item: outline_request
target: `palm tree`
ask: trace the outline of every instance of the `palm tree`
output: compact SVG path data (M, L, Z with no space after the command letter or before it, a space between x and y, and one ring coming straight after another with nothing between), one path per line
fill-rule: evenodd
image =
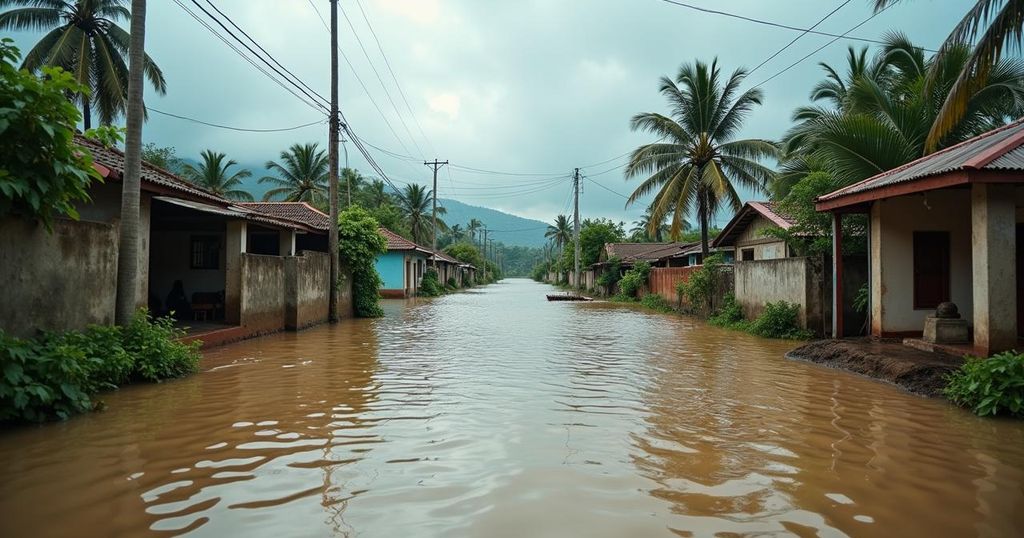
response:
M456 242L460 241L465 237L466 233L460 224L456 224L451 226L449 230L449 234L452 238L452 242Z
M26 55L22 67L34 72L47 65L58 66L72 74L79 83L90 89L90 93L75 96L75 100L82 107L85 130L91 128L91 113L95 108L101 124L110 124L127 110L128 70L126 60L130 47L130 34L117 24L119 20L130 19L131 13L122 0L0 0L0 9L18 6L0 14L0 30L43 31L47 32ZM144 55L144 74L154 89L161 95L166 94L166 83L162 72L149 56Z
M265 166L267 170L276 171L281 177L269 175L259 179L259 183L267 183L276 186L266 192L263 199L267 201L276 199L293 202L301 201L308 202L319 207L325 207L328 200L327 184L329 164L325 151L319 149L315 142L305 144L294 144L287 150L280 153L281 164L275 161L268 161Z
M661 77L660 91L670 103L671 116L654 113L641 113L631 119L631 128L657 134L660 140L641 146L633 152L625 170L626 178L648 175L627 200L627 206L657 189L651 205L651 219L660 223L670 212L673 216L669 235L675 240L679 237L687 211L695 208L701 231L702 254L708 256L708 222L724 203L737 211L742 205L734 183L756 192L765 188L774 173L757 160L777 156L777 148L772 142L760 139L732 140L738 133L746 116L763 98L760 89L752 88L737 96L746 72L742 69L735 70L722 85L716 59L709 65L699 61L681 66L675 81L667 77Z
M825 66L830 85L842 89L841 95L812 92L812 100L825 101L826 106L809 106L798 109L794 117L798 123L785 136L787 153L773 189L777 197L786 192L789 186L815 170L830 172L839 185L846 185L897 167L929 153L928 141L944 106L970 56L967 46L955 46L943 54L926 58L923 49L915 46L903 35L893 32L884 37L885 43L865 70L850 69L845 78L840 80L831 67ZM969 98L966 113L939 139L937 148L947 147L1001 125L1008 119L1024 115L1024 62L1004 59L998 62L988 74L986 84ZM864 51L857 55L851 50L850 57L864 57Z
M417 184L407 184L398 205L414 241L422 244L426 244L431 241L432 233L432 192L425 187ZM439 230L446 231L448 226L439 218L437 222ZM437 214L442 215L446 213L446 209L440 206L437 209Z
M183 168L183 174L186 179L219 195L229 199L243 201L254 201L253 196L245 190L239 188L242 183L242 179L251 177L251 171L243 169L231 174L228 169L237 165L236 161L227 159L226 154L209 150L205 150L201 153L202 161L197 167L187 163Z
M473 217L467 224L466 229L471 241L475 244L477 236L484 225L481 221Z
M631 237L634 241L648 241L661 242L668 235L670 230L668 225L663 218L660 223L652 218L652 208L649 206L641 217L633 223L633 227L630 231ZM690 231L691 225L684 219L682 222L682 231Z
M359 196L360 204L369 209L375 209L393 203L393 196L388 192L386 184L383 180L371 180L370 183L363 185L359 192Z
M974 45L959 64L959 70L953 78L950 73L945 74L952 82L931 125L924 145L927 152L931 152L942 147L942 143L971 113L971 102L983 89L992 85L992 77L996 75L1003 60L1004 49L1019 51L1024 43L1024 2L1017 0L976 0L974 5L954 28L940 47L929 76L933 80L937 78L947 55L959 55L973 41ZM901 0L874 0L876 13Z
M560 256L563 246L571 240L572 232L572 227L567 216L563 214L559 214L556 218L553 225L548 225L544 237L552 240L555 244Z
M341 182L345 185L347 206L352 204L354 196L358 201L358 196L361 189L366 178L356 169L348 168L344 168L341 172Z

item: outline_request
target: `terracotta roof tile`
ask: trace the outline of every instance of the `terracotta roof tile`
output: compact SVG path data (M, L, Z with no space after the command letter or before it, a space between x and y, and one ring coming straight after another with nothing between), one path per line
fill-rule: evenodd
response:
M275 217L297 222L318 230L328 231L330 227L330 216L304 202L243 202L235 204L242 207L255 210Z
M419 245L383 227L378 230L387 239L387 246L388 250L403 251L418 251L427 254L432 253L430 249Z

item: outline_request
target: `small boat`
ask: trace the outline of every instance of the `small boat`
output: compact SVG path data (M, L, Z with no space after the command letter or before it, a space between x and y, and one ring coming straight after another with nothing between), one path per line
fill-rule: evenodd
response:
M566 293L551 294L547 294L546 297L548 301L593 301L593 298L584 296L570 292L564 292Z

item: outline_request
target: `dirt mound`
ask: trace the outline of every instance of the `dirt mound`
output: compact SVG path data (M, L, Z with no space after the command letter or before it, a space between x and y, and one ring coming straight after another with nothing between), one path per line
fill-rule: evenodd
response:
M853 372L897 385L912 393L939 398L945 384L944 377L963 362L962 358L940 353L931 353L907 347L898 342L863 339L850 340L824 340L812 342L797 348L787 354L788 358L807 361Z

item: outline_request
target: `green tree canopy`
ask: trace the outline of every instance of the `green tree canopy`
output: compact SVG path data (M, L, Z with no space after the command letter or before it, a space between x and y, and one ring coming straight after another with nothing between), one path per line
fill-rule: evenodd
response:
M339 213L339 255L341 262L352 272L354 309L356 317L379 317L384 315L379 303L379 291L382 281L376 270L376 262L377 256L387 251L387 240L378 232L379 224L368 211L358 206L353 206Z

